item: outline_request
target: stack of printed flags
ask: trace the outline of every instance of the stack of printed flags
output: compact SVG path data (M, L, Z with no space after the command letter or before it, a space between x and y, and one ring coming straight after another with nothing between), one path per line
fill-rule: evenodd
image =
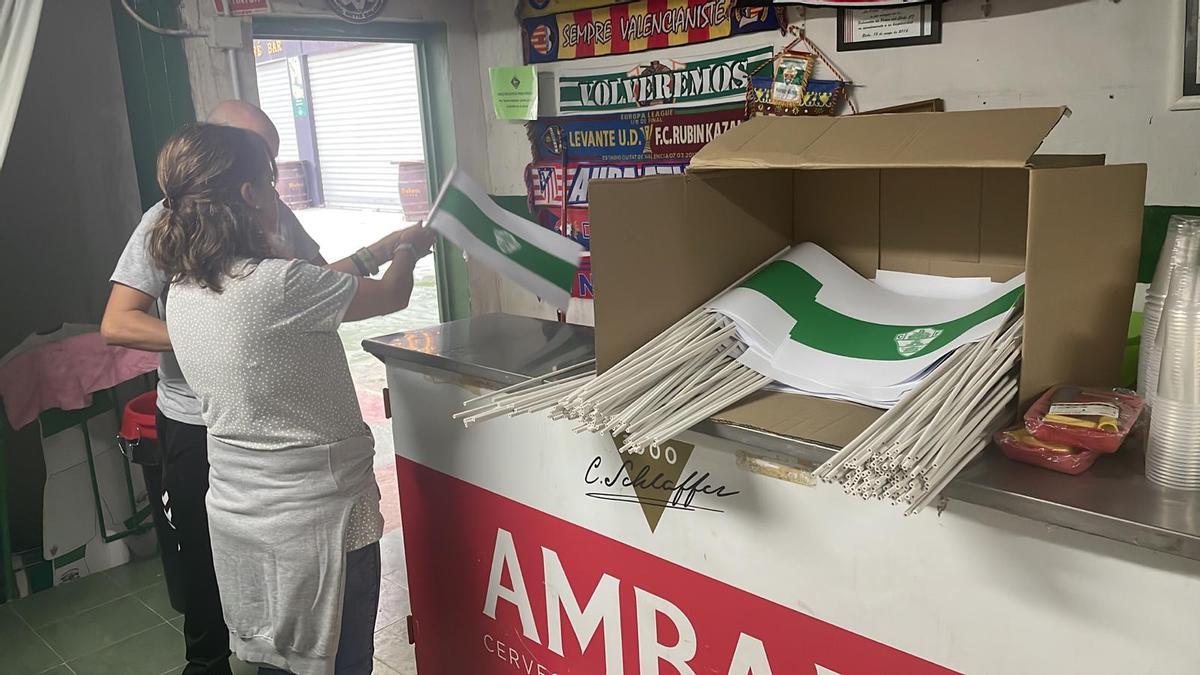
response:
M1023 290L1024 275L998 285L987 279L962 279L884 272L874 281L865 279L818 245L807 243L797 245L738 286L708 304L707 309L733 319L740 339L749 348L740 356L741 363L777 381L784 389L815 396L847 400L882 408L891 407L955 349L989 335L1004 322Z

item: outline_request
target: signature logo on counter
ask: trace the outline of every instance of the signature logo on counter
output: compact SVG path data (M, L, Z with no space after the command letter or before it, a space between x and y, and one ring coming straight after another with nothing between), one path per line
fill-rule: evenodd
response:
M712 506L713 500L731 497L741 493L716 482L709 472L692 471L683 475L695 445L673 440L660 448L652 448L642 454L623 453L619 455L620 463L605 460L600 454L593 458L585 471L584 481L589 487L588 497L609 501L632 503L640 505L649 527L654 532L665 510L723 512L720 508ZM613 439L615 448L619 450L624 440L624 436ZM615 491L622 488L632 488L633 494ZM697 503L700 496L707 498Z

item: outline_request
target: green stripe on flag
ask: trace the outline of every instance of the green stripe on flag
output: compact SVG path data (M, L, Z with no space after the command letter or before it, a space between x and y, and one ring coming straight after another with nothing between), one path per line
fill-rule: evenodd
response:
M789 336L792 340L820 351L845 357L883 361L906 360L935 350L951 342L980 323L1008 312L1021 297L1024 287L1018 287L974 312L944 323L906 326L873 323L841 314L817 302L816 295L823 285L806 270L789 261L781 260L773 262L744 283L742 287L757 291L766 297L797 321Z
M535 245L499 225L483 212L473 200L451 183L446 189L438 204L438 209L452 215L466 227L476 239L522 267L569 293L572 287L577 265L563 260L539 248ZM497 240L497 232L502 232L518 241L521 247L511 253L503 250Z

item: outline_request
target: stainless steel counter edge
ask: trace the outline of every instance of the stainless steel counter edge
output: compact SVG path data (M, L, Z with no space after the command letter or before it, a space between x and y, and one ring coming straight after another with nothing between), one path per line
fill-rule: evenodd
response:
M943 495L952 499L1190 559L1200 560L1200 494L1157 487L1144 479L1142 453L1136 447L1099 460L1089 472L1075 478L1010 461L992 448L949 485ZM493 314L367 340L362 347L391 366L431 368L500 387L594 358L594 340L591 328L500 314ZM692 432L790 457L802 466L815 467L828 457L833 449L759 430L708 421L693 427Z

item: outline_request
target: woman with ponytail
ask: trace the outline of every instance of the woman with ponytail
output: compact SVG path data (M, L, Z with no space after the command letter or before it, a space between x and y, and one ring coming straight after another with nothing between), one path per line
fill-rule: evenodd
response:
M373 438L363 421L337 329L340 323L394 312L406 307L413 287L413 267L435 242L432 232L420 226L402 231L382 279L361 278L282 255L272 152L259 135L234 127L198 123L174 134L159 153L157 178L165 197L164 210L149 234L148 253L171 282L167 303L167 331L182 372L199 399L208 435L210 478L207 507L214 565L232 650L244 661L261 664L260 673L371 673L374 621L378 603L382 520L373 469ZM371 267L370 261L354 260L355 267Z

